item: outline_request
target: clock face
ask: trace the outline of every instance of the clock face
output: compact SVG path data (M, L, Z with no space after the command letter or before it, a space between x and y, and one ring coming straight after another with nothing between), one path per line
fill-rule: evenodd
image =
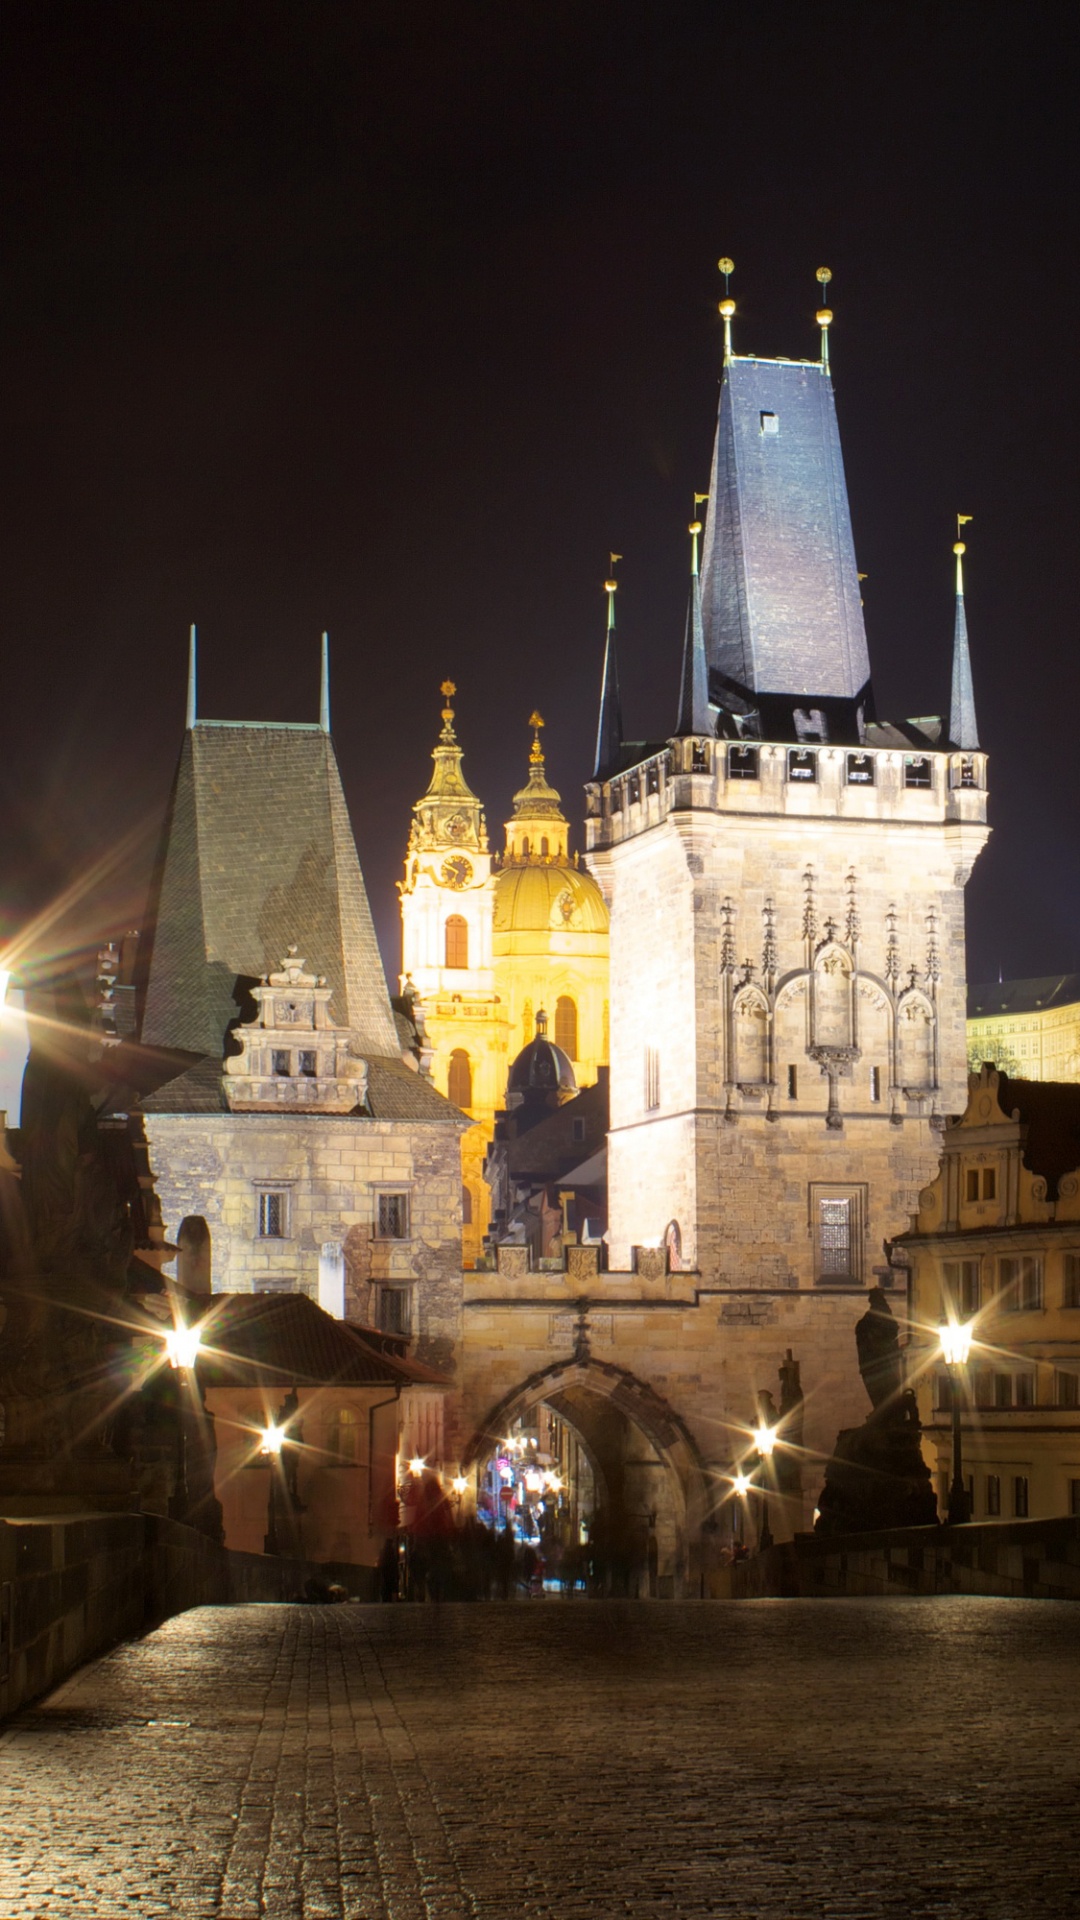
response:
M444 885L457 889L465 887L472 878L473 870L470 862L463 855L455 855L444 862L441 871L441 880Z

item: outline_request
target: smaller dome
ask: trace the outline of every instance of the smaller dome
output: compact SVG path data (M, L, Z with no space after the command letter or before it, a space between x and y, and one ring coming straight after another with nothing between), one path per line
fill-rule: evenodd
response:
M553 1104L559 1104L576 1095L577 1085L572 1065L567 1055L547 1037L547 1014L542 1010L536 1014L536 1033L534 1039L523 1048L511 1065L507 1085L507 1104L517 1104L528 1096L554 1097Z

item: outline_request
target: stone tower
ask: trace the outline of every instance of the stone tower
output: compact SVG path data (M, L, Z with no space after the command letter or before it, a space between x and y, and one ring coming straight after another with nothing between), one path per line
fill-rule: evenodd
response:
M609 1193L613 1266L666 1233L709 1288L815 1295L872 1283L885 1238L901 1230L938 1163L943 1117L963 1108L966 1087L964 886L986 838L986 756L978 749L960 584L952 716L886 725L875 716L852 530L827 350L830 313L823 311L820 361L765 360L731 352L729 323L701 571L696 523L679 715L673 736L642 744L619 738L614 634L609 628L596 774L588 790L588 857L611 911L611 1113Z

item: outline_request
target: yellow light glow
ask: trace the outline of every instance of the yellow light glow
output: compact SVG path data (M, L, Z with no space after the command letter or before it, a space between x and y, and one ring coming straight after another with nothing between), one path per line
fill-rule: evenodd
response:
M939 1328L939 1336L943 1358L949 1366L962 1365L967 1362L971 1350L973 1329L972 1323L947 1322Z
M467 1478L462 1475L458 1475L452 1481L452 1488L454 1493L460 1498L466 1492L469 1483Z
M271 1422L263 1431L260 1446L260 1452L269 1456L275 1456L280 1455L286 1435L285 1429Z
M733 1484L736 1494L741 1497L745 1496L752 1484L750 1476L741 1471L735 1474L733 1478Z
M418 1478L422 1476L426 1467L426 1460L422 1457L416 1456L411 1458L408 1464L408 1470L411 1475Z
M764 1424L754 1429L753 1436L759 1452L764 1457L770 1457L773 1453L776 1442L776 1430Z
M175 1369L190 1369L194 1367L201 1350L201 1339L197 1329L180 1326L173 1329L165 1337L165 1350L170 1366Z

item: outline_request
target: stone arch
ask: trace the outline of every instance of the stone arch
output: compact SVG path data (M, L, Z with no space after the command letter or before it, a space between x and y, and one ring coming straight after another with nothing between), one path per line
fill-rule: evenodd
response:
M673 1596L699 1592L701 1529L710 1511L707 1471L692 1433L675 1409L649 1385L620 1365L584 1356L557 1361L525 1378L501 1397L474 1430L461 1458L465 1471L496 1449L510 1425L544 1402L574 1426L597 1469L597 1485L616 1522L648 1520L655 1539L655 1564L662 1594ZM652 1458L641 1458L643 1448L651 1450Z
M854 1038L853 999L854 963L851 954L843 944L833 939L821 943L814 957L812 1015L812 1043L815 1047L841 1050L851 1048Z
M936 1016L932 1002L920 989L910 988L900 996L896 1010L897 1082L909 1095L932 1091L936 1081Z
M761 1085L768 1079L769 1008L765 995L760 988L747 984L737 989L732 1002L735 1061L734 1079L738 1085Z

